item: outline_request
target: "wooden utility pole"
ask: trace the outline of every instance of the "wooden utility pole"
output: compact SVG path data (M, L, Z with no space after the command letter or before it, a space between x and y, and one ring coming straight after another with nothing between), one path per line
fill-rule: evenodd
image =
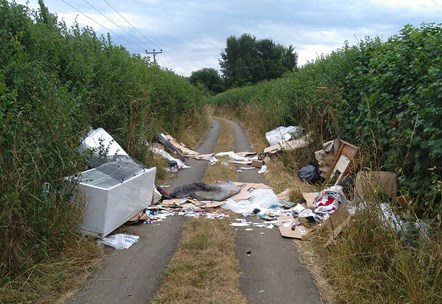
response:
M162 49L159 50L161 51L155 51L155 49L152 50L154 51L147 51L146 49L146 54L150 54L153 55L154 63L155 65L156 63L156 55L162 53Z

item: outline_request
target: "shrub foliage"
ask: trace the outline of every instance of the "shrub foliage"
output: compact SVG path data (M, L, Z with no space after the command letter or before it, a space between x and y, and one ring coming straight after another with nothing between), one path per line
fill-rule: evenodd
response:
M64 178L84 169L84 161L76 151L81 139L90 127L103 127L134 157L144 161L145 142L151 135L148 127L153 127L173 134L205 120L201 111L202 95L187 80L157 66L139 56L131 54L122 47L114 45L110 37L98 37L91 28L81 28L76 24L68 26L47 10L42 0L38 11L4 0L0 0L0 169L0 276L4 282L20 274L37 262L56 255L61 252L77 225L80 214L61 193Z
M280 125L295 124L311 130L319 131L323 140L330 139L337 136L358 146L362 149L367 166L393 171L398 174L402 194L409 194L417 200L422 211L431 217L441 221L442 206L436 181L441 179L442 169L442 130L440 126L442 107L442 72L441 68L442 26L438 24L423 24L418 28L407 25L398 34L383 42L378 38L367 38L355 46L345 45L328 55L324 55L305 65L298 70L279 79L260 83L254 86L232 89L214 97L212 103L218 107L237 107L238 118L245 121L252 117L251 126L263 133Z

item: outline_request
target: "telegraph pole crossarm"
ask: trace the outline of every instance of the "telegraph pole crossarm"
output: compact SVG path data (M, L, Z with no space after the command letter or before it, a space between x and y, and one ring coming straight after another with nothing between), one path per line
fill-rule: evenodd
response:
M147 51L146 49L146 54L150 54L153 55L154 63L155 65L156 63L156 55L162 53L162 49L159 50L161 51L157 51L154 49L151 51Z

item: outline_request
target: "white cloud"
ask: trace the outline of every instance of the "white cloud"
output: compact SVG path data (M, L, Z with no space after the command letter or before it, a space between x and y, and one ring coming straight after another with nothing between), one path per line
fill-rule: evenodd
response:
M369 0L374 4L381 7L387 7L393 9L399 10L404 9L418 10L423 11L442 10L442 0L387 0L389 1L383 0Z

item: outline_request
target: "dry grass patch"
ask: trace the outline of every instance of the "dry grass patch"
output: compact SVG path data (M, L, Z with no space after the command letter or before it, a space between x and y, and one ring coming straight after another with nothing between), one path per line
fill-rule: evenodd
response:
M364 210L359 212L353 217L342 238L336 240L328 246L324 246L329 239L325 236L318 236L312 240L312 249L315 253L313 259L327 279L336 291L332 303L442 303L442 237L439 229L435 231L429 231L430 240L418 239L413 241L413 246L404 241L404 237L387 224L381 215L380 208L373 203Z
M184 226L178 250L172 259L166 272L165 279L153 302L156 303L247 303L245 298L238 290L240 269L235 253L235 232L229 225L232 219L210 220L201 218L197 219L187 219Z
M12 281L4 284L0 291L0 302L5 304L8 303L33 303L37 304L50 303L63 303L70 297L78 291L81 286L91 274L99 265L103 254L103 250L101 246L97 246L95 239L87 237L81 238L73 237L69 246L61 256L55 260L50 260L37 264L26 273Z

